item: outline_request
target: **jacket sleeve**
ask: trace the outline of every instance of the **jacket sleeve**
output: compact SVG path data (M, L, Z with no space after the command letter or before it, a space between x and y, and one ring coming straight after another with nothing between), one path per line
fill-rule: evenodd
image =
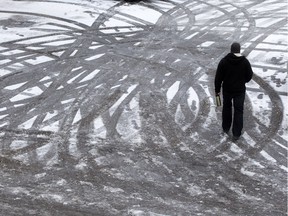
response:
M214 82L215 88L215 92L218 93L221 91L221 87L223 80L224 75L223 66L223 58L219 63L217 68Z
M250 63L247 59L246 70L245 79L246 83L250 81L252 79L253 75L253 71L251 67Z

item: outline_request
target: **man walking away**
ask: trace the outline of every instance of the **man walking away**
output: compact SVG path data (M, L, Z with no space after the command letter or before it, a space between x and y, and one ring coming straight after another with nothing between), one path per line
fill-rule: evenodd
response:
M232 125L233 140L238 140L241 134L243 127L243 113L245 96L246 88L245 84L252 79L253 73L250 63L244 55L243 57L240 53L241 47L239 43L235 42L231 45L231 52L227 54L224 58L222 58L218 65L215 78L215 92L216 96L220 95L221 87L223 92L223 99L222 122L222 128L225 133L228 133ZM234 110L234 115L232 119L232 103ZM233 119L233 125L231 124Z

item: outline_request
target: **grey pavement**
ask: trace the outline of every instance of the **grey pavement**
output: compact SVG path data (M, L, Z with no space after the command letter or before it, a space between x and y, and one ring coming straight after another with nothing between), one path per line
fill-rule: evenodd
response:
M287 86L287 0L260 1L201 0L156 0L132 2L101 0L0 0L0 215L54 215L85 215L108 216L117 215L158 216L162 215L281 216L287 215ZM244 116L244 130L240 140L233 142L230 135L223 134L221 130L221 107L215 107L213 82L218 61L229 51L230 44L234 41L241 42L243 54L250 60L255 75L247 87Z

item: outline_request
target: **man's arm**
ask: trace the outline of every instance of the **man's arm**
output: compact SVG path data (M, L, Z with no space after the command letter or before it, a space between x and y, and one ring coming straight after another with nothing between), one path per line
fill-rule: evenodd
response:
M247 60L246 74L245 79L246 83L250 81L251 80L253 76L253 72L250 62Z
M223 65L223 61L221 60L218 65L216 72L214 83L215 87L215 91L216 95L220 93L221 89L221 87L223 80L223 68L222 70Z

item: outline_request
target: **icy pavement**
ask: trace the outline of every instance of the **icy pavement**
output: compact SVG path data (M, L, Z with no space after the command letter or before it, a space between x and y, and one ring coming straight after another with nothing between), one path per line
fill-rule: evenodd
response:
M153 215L228 215L282 216L287 213L287 51L287 0L256 1L206 0L152 0L129 4L122 1L96 0L1 0L0 9L0 215ZM217 63L229 50L232 41L240 41L243 47L243 52L251 62L255 75L247 87L244 133L241 139L235 143L221 133L221 109L215 107L213 82Z

